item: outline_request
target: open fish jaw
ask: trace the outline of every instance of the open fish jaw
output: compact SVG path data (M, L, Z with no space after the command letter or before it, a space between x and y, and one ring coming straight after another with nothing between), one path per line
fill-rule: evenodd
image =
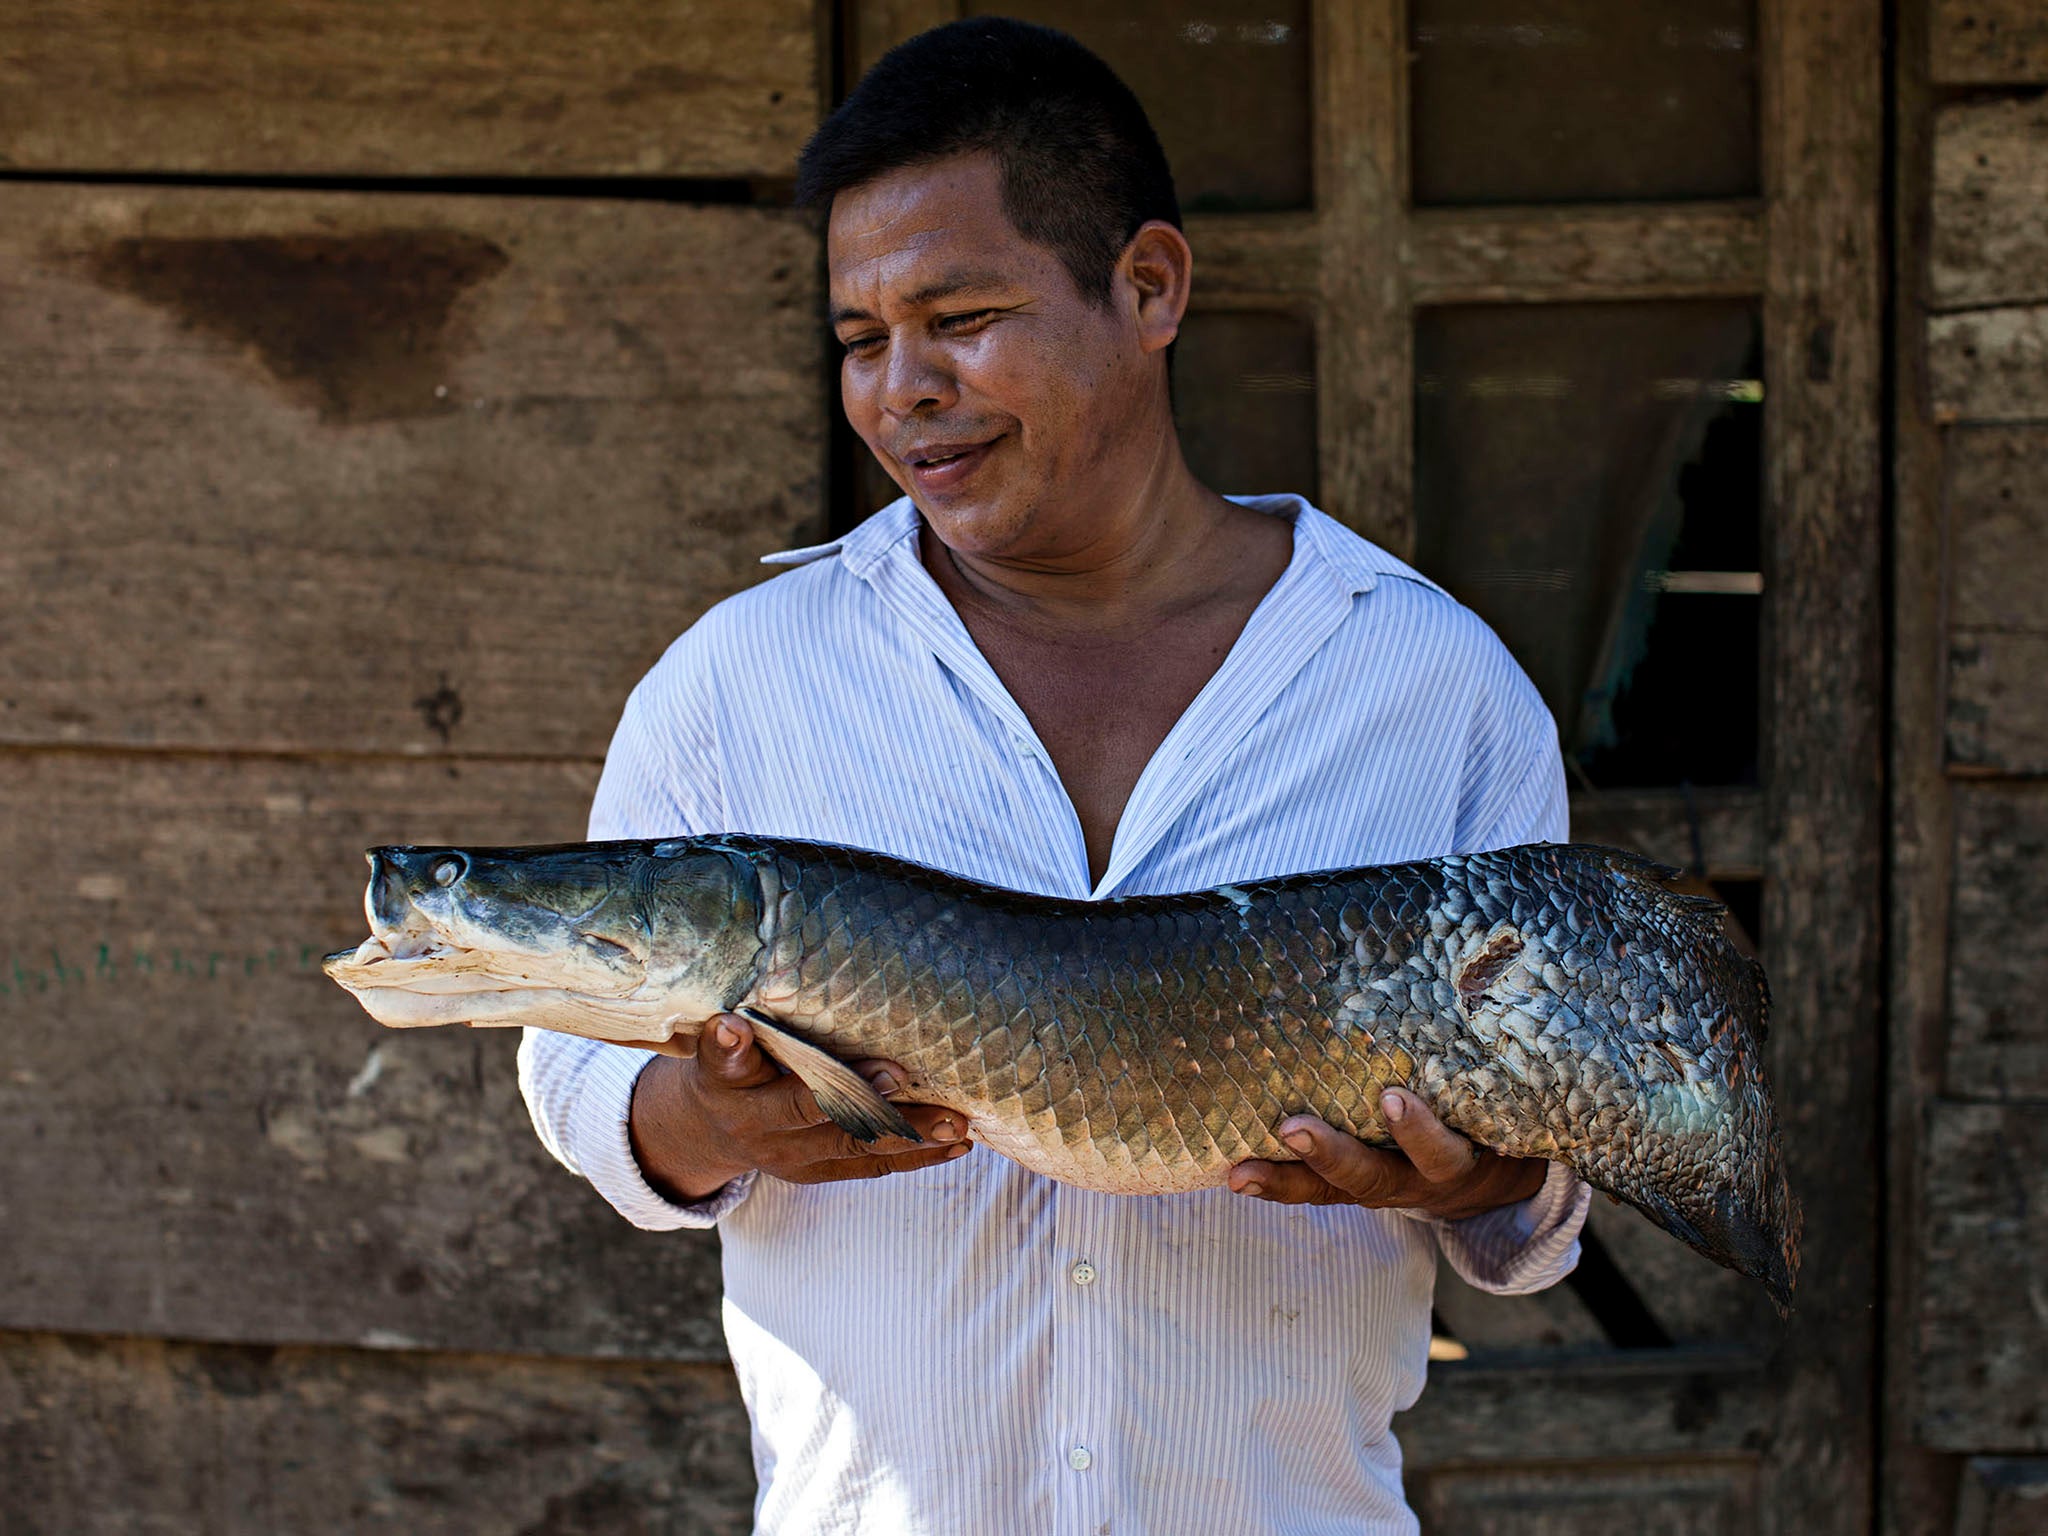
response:
M649 1013L608 1023L591 1005L535 993L484 1022L523 1022L644 1044L723 1007L750 1006L838 1059L885 1055L911 1072L905 1096L965 1110L979 1140L1046 1175L1097 1190L1163 1193L1218 1184L1245 1157L1289 1158L1272 1127L1306 1110L1371 1143L1391 1141L1377 1106L1384 1086L1411 1087L1454 1129L1502 1153L1556 1158L1719 1262L1755 1276L1783 1303L1796 1273L1798 1217L1786 1185L1761 1053L1770 1002L1760 971L1727 941L1716 903L1669 890L1670 871L1618 850L1549 844L1379 868L1291 876L1177 896L1072 903L998 890L875 854L768 838L725 837L491 852L520 868L521 900L547 902L547 862L600 858L630 866L652 953L686 927L689 961L667 979ZM688 901L671 899L679 861L688 861Z

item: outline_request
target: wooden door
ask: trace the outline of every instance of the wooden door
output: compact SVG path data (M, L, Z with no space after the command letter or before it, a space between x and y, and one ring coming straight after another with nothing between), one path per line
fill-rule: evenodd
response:
M1103 54L1143 97L1174 163L1198 271L1175 380L1191 461L1221 491L1296 490L1451 586L1513 645L1556 712L1572 775L1575 836L1643 849L1720 890L1763 952L1777 999L1770 1059L1806 1225L1798 1307L1781 1323L1756 1287L1697 1258L1626 1209L1597 1200L1579 1272L1549 1294L1512 1301L1479 1296L1444 1275L1431 1385L1399 1423L1416 1506L1431 1533L1867 1531L1876 1360L1879 840L1879 8L1839 0L1152 0L1109 7L1072 0L868 0L848 13L849 65L966 9L1060 25Z

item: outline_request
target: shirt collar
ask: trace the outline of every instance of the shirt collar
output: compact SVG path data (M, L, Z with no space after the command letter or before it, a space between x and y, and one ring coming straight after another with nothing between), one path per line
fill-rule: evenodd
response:
M1332 577L1354 596L1371 591L1382 577L1390 576L1417 582L1436 591L1443 590L1404 562L1355 534L1293 493L1263 495L1236 495L1226 498L1251 509L1286 518L1294 524L1296 534ZM863 578L878 562L893 557L915 560L918 556L912 538L921 523L913 502L907 495L885 506L839 539L762 556L762 564L794 567L837 556L852 575Z

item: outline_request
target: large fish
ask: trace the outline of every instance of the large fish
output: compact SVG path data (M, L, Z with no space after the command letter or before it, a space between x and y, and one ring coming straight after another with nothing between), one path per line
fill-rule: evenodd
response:
M1094 902L1048 899L982 885L877 854L787 840L732 835L515 849L383 848L370 851L369 940L326 960L326 970L385 1025L533 1025L617 1042L651 1044L693 1032L716 1011L746 1009L764 1049L812 1088L824 1113L858 1137L915 1133L843 1060L887 1056L910 1072L903 1098L963 1110L976 1140L1051 1178L1107 1192L1168 1193L1216 1185L1244 1158L1288 1159L1273 1127L1304 1110L1372 1144L1391 1142L1378 1108L1383 1086L1412 1088L1451 1128L1500 1153L1557 1159L1711 1258L1761 1281L1783 1307L1796 1275L1798 1228L1761 1061L1769 998L1761 970L1728 942L1717 902L1671 889L1672 871L1612 848L1545 844L1392 866L1297 875L1188 894Z

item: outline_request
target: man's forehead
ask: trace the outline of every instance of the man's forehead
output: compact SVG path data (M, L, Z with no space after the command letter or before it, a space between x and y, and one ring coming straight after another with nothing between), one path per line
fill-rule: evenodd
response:
M828 266L836 302L843 289L883 288L899 299L942 282L948 287L995 286L1028 278L1043 266L1050 254L1018 232L1001 206L999 172L990 156L962 156L901 170L841 193L833 201L828 230Z

